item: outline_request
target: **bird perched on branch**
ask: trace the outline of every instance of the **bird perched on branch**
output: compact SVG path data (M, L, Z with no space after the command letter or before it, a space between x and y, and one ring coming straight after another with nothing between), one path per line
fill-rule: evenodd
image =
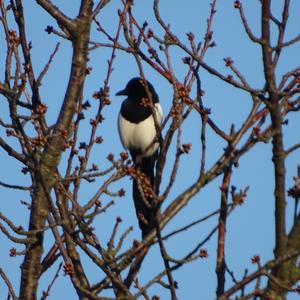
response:
M133 198L140 229L142 232L142 237L144 237L150 232L153 227L152 218L151 201L154 184L154 167L158 154L159 143L158 138L160 135L160 127L163 116L162 108L159 102L158 96L151 83L136 76L128 82L125 88L117 93L118 96L123 95L128 97L122 102L118 120L118 126L120 138L124 148L128 149L135 164L134 173L132 174L133 180Z

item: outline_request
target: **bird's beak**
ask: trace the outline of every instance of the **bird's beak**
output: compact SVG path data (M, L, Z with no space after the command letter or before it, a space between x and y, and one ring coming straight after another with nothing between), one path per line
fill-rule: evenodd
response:
M116 96L127 95L127 93L126 89L124 89L116 93Z

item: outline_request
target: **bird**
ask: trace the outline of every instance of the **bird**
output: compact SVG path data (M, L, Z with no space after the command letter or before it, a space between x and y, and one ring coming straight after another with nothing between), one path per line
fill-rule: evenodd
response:
M163 117L163 111L159 102L159 98L153 86L150 82L139 77L135 77L128 81L126 88L116 93L117 96L127 96L127 98L122 102L118 118L118 129L121 142L124 148L129 151L136 169L142 176L133 177L133 198L136 212L143 239L153 228L153 210L151 210L151 195L140 187L149 185L153 192L154 187L154 167L158 156L159 148L159 143L158 139L161 135L160 128ZM145 178L144 184L141 185L140 178ZM153 100L149 101L149 96Z

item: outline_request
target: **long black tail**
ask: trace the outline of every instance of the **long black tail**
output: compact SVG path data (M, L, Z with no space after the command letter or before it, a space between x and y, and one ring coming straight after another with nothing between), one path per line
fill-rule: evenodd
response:
M134 202L139 225L142 232L142 238L146 237L155 226L154 218L156 211L152 198L149 192L149 188L150 186L152 193L154 189L154 166L158 155L158 151L150 157L147 157L140 159L133 153L131 153L134 162L135 162L137 173L140 175L141 179L133 178L133 198ZM125 285L129 288L133 281L140 268L143 261L150 247L146 247L139 253L137 255L134 262L131 266L127 276L125 280Z
M153 222L154 212L155 211L153 201L154 179L154 168L155 162L157 158L157 153L156 153L149 157L141 158L139 162L136 161L137 178L133 179L133 198L140 229L141 229L143 238L152 230L154 226Z

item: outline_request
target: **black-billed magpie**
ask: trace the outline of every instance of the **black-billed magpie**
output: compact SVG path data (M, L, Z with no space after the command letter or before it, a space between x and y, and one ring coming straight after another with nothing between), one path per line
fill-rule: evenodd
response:
M155 121L153 115L154 112L157 125L160 125L163 117L163 112L158 96L151 83L139 77L135 77L128 82L125 88L117 93L118 96L123 95L128 97L122 102L118 120L118 126L120 138L124 148L128 149L135 164L135 168L143 173L149 178L153 190L154 183L154 166L158 154L159 142L155 140L160 133L157 133ZM141 194L141 188L139 188L138 180L134 177L133 182L133 198L140 228L142 232L142 237L145 237L153 227L152 220L152 211L145 202L151 203L151 197ZM149 94L150 94L153 102L149 101ZM147 88L149 93L147 93Z

